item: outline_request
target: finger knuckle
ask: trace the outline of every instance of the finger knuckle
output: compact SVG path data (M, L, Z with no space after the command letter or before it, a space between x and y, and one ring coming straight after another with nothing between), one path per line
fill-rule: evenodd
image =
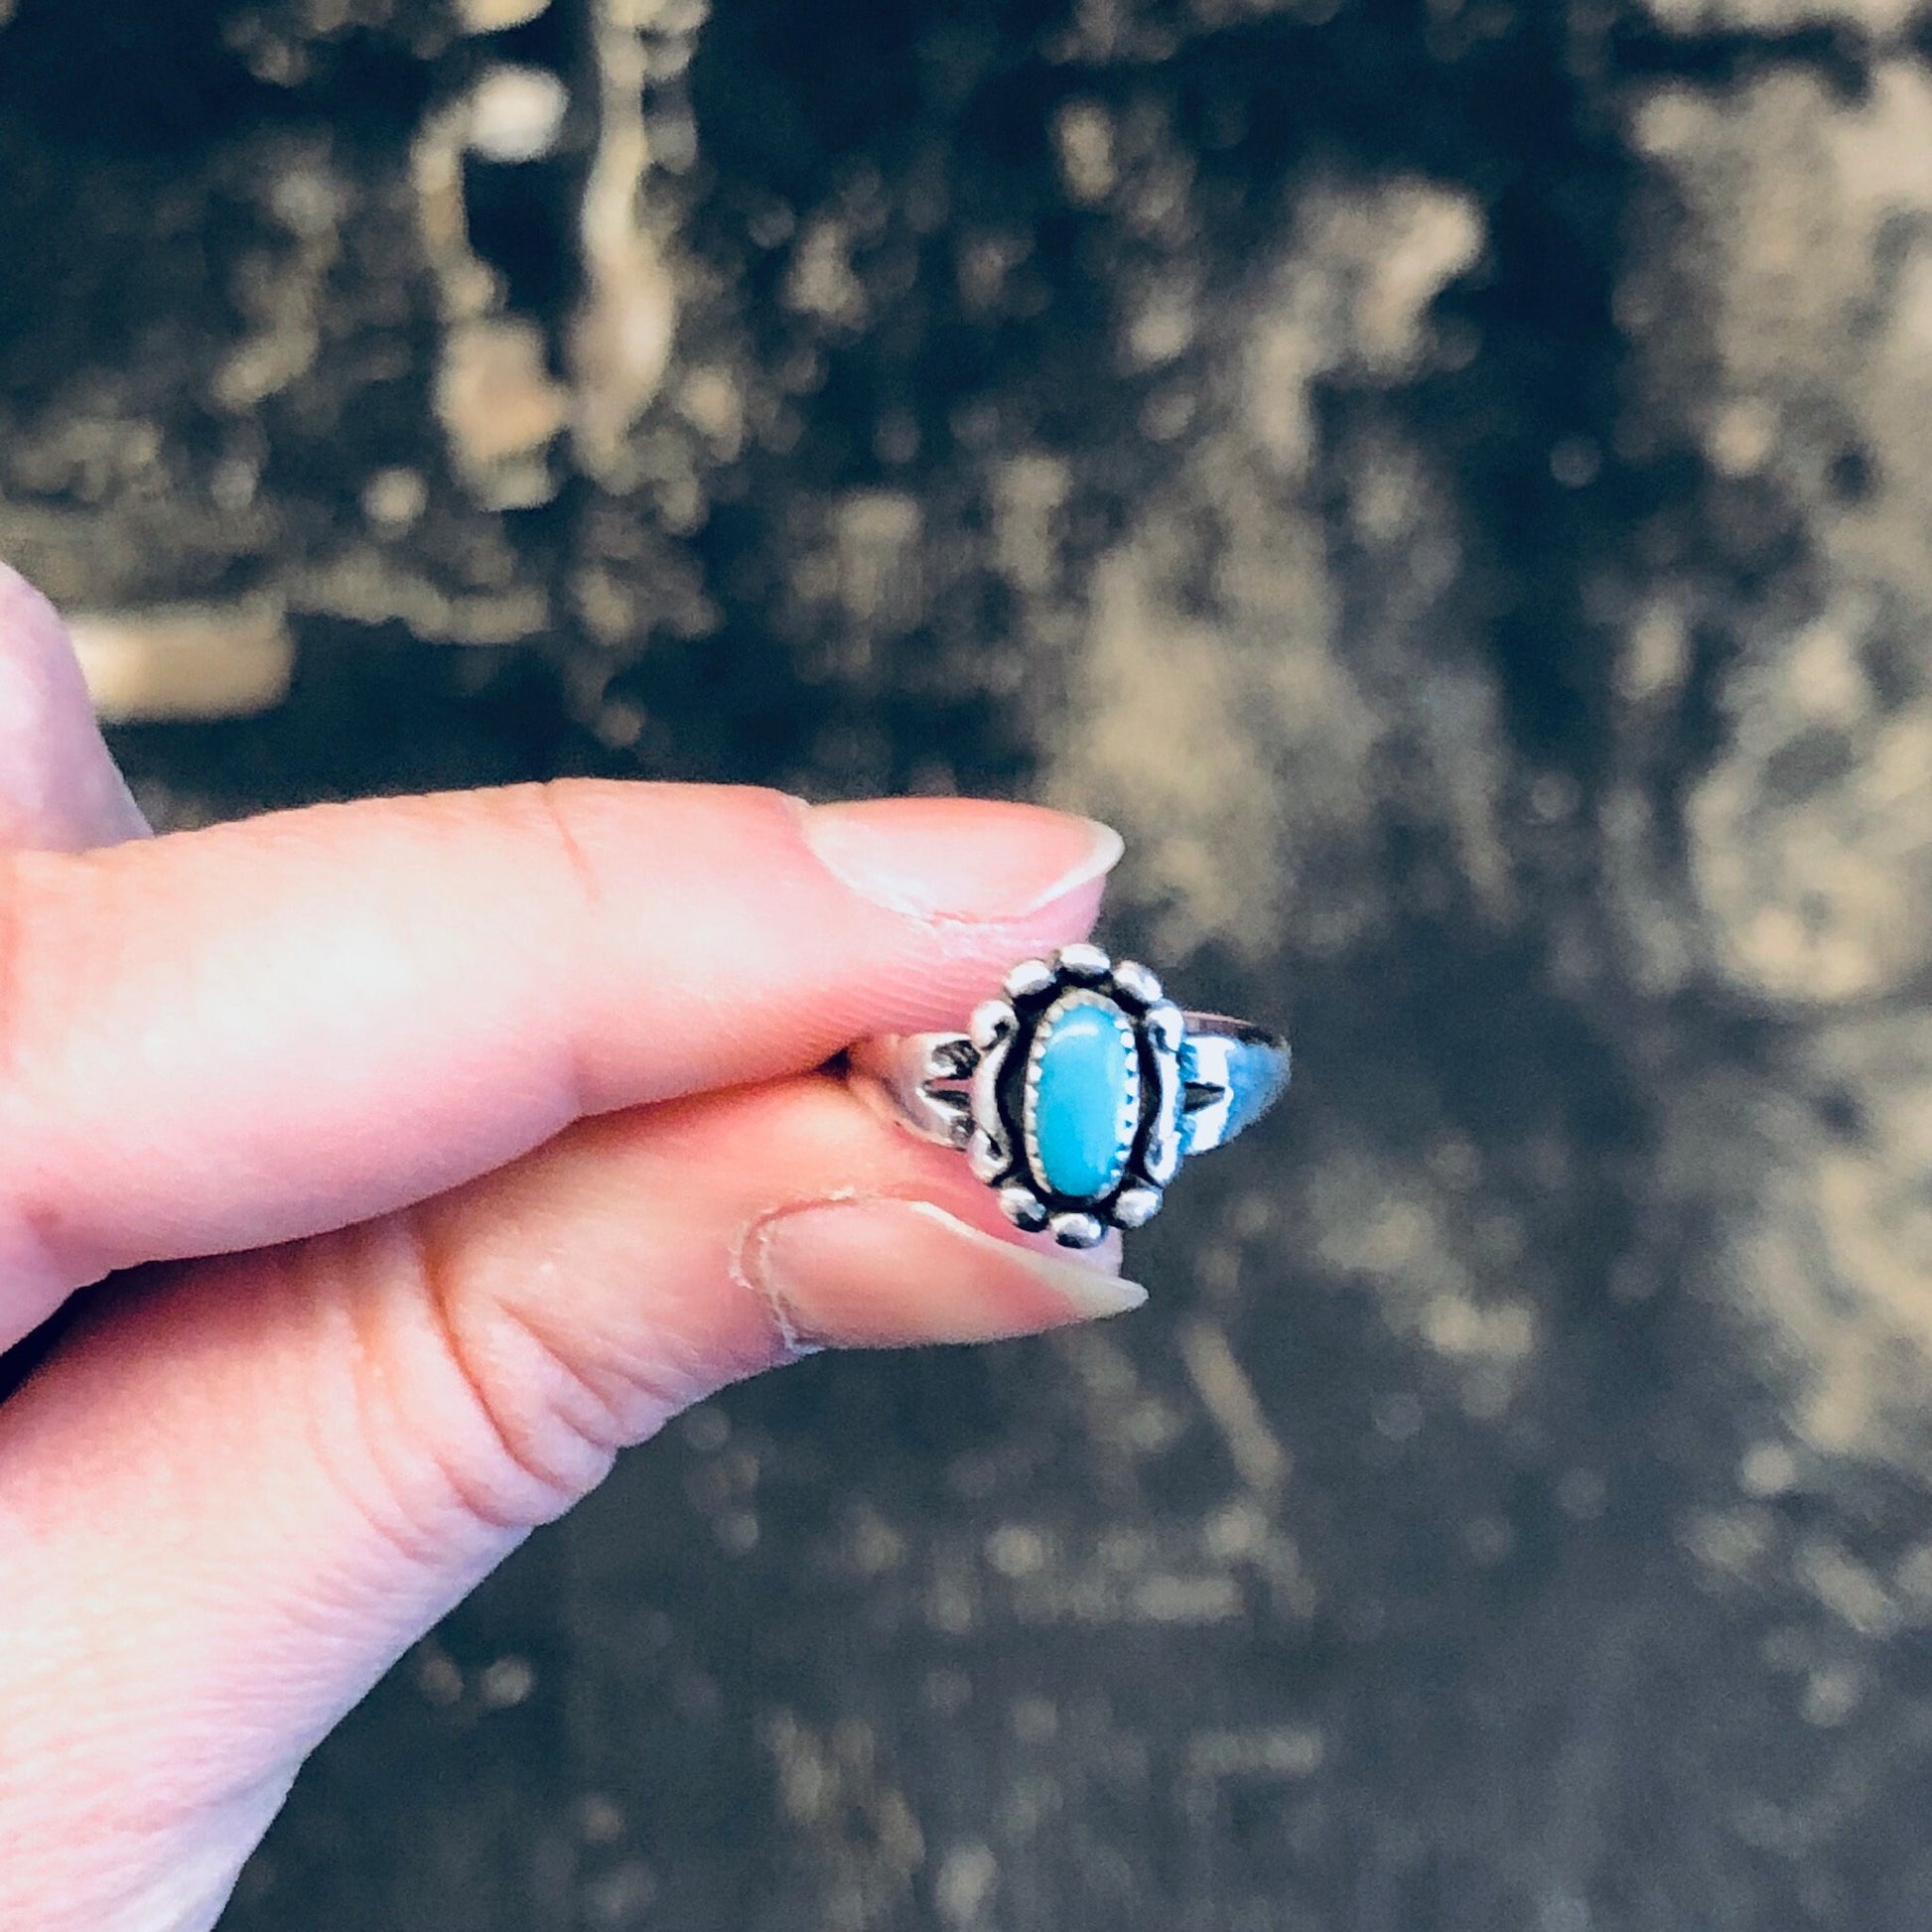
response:
M459 1239L440 1226L432 1210L397 1217L385 1238L394 1248L379 1266L391 1281L401 1276L413 1311L401 1324L432 1356L403 1371L384 1370L389 1384L441 1389L441 1399L409 1404L403 1418L404 1454L389 1457L385 1486L412 1543L436 1542L422 1531L454 1508L460 1519L499 1534L518 1535L560 1514L598 1485L622 1448L649 1435L678 1402L648 1376L602 1361L587 1343L553 1328L524 1297L494 1294L474 1280Z
M83 920L75 917L69 894L49 889L56 865L66 874L84 869L85 860L16 856L0 858L0 1291L63 1295L103 1273L58 1206L62 1189L53 1183L68 1127L56 1076L84 1007L87 959Z

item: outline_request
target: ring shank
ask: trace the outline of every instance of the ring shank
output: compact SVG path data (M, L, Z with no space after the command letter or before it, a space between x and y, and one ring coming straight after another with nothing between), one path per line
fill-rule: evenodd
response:
M1289 1084L1293 1058L1287 1040L1251 1025L1219 1015L1188 1013L1181 1051L1183 1072L1190 1090L1183 1151L1190 1156L1227 1144L1267 1111Z
M972 1125L962 1086L953 1091L933 1083L961 1081L960 1055L971 1050L969 1036L960 1033L928 1033L902 1035L877 1035L854 1044L845 1055L854 1085L885 1103L897 1120L924 1140L955 1148L964 1146Z

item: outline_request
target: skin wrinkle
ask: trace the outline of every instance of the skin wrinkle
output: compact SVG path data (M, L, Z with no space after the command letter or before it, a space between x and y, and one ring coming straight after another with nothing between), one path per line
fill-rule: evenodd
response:
M453 1300L460 1292L433 1241L426 1238L415 1214L394 1216L415 1270L413 1283L439 1336L446 1360L468 1391L475 1411L508 1467L554 1498L558 1514L575 1499L519 1446L471 1355L453 1311ZM526 1534L531 1526L523 1513L498 1507L458 1463L448 1448L433 1448L432 1457L464 1508L482 1525L501 1534Z
M562 1380L565 1388L587 1394L603 1422L603 1429L568 1415L555 1403L546 1405L550 1418L561 1423L603 1467L589 1486L603 1479L620 1450L641 1439L622 1419L619 1401L597 1386L590 1372L569 1360L567 1353L543 1332L533 1314L510 1301L492 1300L485 1318L505 1322L514 1333L521 1335ZM675 1408L645 1378L636 1378L636 1393L672 1414ZM559 1476L559 1485L574 1488L578 1485ZM661 1420L646 1433L655 1433Z
M375 1332L380 1305L367 1296L351 1292L345 1296L355 1348L348 1379L354 1408L353 1440L366 1449L384 1499L394 1506L395 1521L350 1477L329 1432L321 1427L322 1410L312 1407L307 1434L324 1477L349 1505L357 1521L373 1530L381 1544L401 1559L405 1569L431 1577L438 1575L444 1553L429 1529L403 1501L403 1483L389 1466L395 1434L373 1415L379 1374L392 1353ZM330 1248L347 1249L356 1238L353 1232L302 1243L296 1251L309 1260L325 1255ZM350 1271L340 1267L334 1273L345 1276ZM447 1485L450 1476L438 1466Z
M501 1322L524 1339L557 1374L564 1388L587 1395L605 1425L587 1424L558 1401L546 1400L536 1423L518 1421L494 1391L492 1373L482 1366L474 1322L461 1311L466 1300L461 1261L444 1261L442 1245L417 1211L396 1217L408 1242L419 1294L424 1298L445 1353L511 1465L560 1502L553 1516L603 1480L619 1451L654 1435L667 1419L719 1381L757 1372L771 1364L777 1351L761 1351L757 1359L727 1364L710 1358L694 1364L687 1375L624 1372L625 1396L640 1400L657 1413L642 1429L626 1415L624 1398L606 1389L549 1334L533 1312L510 1301L492 1297L478 1317L483 1323ZM546 1464L533 1442L544 1424L560 1425L589 1453L597 1468L574 1472ZM461 1504L493 1532L525 1532L535 1525L519 1512L477 1507L475 1482L440 1463Z
M573 798L585 795L582 780L553 779L504 787L483 795L510 828L557 854L564 862L553 874L571 882L571 904L561 925L567 930L581 934L595 930L600 908L609 897L585 846L570 821ZM577 1027L557 1028L552 1038L557 1059L551 1117L520 1152L529 1152L593 1111L586 1044ZM541 877L554 876L546 868Z
M23 1065L20 989L23 983L27 938L19 907L21 897L19 867L11 858L0 859L0 1261L12 1262L28 1279L67 1284L62 1295L100 1283L111 1270L82 1259L78 1268L58 1230L59 1215L20 1186L30 1168L21 1151L30 1145L30 1129L9 1122L32 1119L32 1111L22 1097ZM5 1275L0 1272L0 1293L6 1289ZM44 1312L53 1314L57 1302Z
M594 930L608 896L603 878L573 823L574 800L581 795L568 779L551 779L530 787L514 787L508 796L532 793L542 822L564 859L564 874L575 882L580 897L578 915L584 931ZM574 1028L565 1030L559 1043L565 1062L567 1120L583 1119L591 1110L589 1076L582 1034Z

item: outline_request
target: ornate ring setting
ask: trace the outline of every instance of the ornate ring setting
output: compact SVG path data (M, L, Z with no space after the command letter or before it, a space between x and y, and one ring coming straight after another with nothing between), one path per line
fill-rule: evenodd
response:
M1015 967L998 998L976 1009L968 1032L884 1036L861 1042L849 1054L854 1075L882 1095L901 1122L925 1139L964 1150L978 1178L996 1188L1008 1219L1029 1232L1049 1229L1065 1247L1091 1248L1113 1227L1132 1229L1151 1221L1184 1159L1223 1145L1264 1113L1288 1085L1292 1056L1287 1040L1243 1022L1179 1009L1146 966L1113 960L1096 945L1078 944Z

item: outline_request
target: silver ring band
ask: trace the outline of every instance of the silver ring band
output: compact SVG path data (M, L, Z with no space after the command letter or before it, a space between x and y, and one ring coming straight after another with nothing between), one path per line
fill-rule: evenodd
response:
M848 1055L853 1078L881 1097L899 1121L922 1138L965 1151L977 1176L998 1190L1007 1218L1027 1230L1048 1229L1067 1247L1091 1247L1110 1227L1136 1228L1153 1218L1183 1160L1226 1144L1266 1111L1288 1086L1292 1055L1287 1039L1241 1021L1179 1009L1149 970L1082 943L1015 967L999 997L976 1010L969 1032L878 1036L860 1043Z

